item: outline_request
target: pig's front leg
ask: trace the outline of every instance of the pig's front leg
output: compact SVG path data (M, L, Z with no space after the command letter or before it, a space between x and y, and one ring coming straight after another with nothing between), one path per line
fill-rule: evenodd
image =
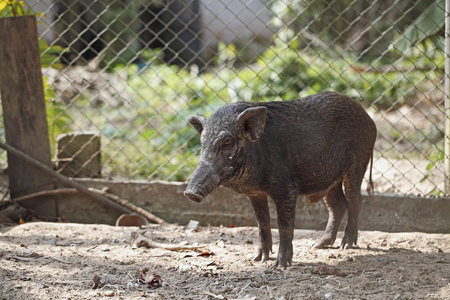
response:
M272 238L271 233L270 218L267 195L263 194L248 196L253 207L258 225L259 231L259 237L260 239L256 255L253 259L253 261L259 261L264 262L269 259L269 254L272 250Z
M293 246L292 244L294 232L295 214L295 209L296 205L297 195L286 195L283 197L272 197L276 205L277 213L278 226L280 239L279 249L276 264L275 262L275 267L286 268L288 264L292 265L293 250Z

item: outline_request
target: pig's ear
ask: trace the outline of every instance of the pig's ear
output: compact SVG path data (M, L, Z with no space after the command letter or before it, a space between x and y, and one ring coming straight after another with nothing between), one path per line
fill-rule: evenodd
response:
M256 142L262 135L264 131L266 120L266 114L268 109L265 107L252 107L254 108L249 108L244 111L237 116L237 121L238 125L241 129L244 137L253 142Z
M190 123L201 135L201 133L203 129L203 125L206 120L206 118L199 116L194 116L196 115L192 116L188 119L189 124Z

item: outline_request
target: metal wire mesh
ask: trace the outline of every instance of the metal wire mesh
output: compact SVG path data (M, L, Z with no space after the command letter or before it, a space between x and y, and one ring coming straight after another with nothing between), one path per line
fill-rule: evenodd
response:
M223 104L235 101L269 101L294 99L325 90L334 90L347 94L361 103L376 122L378 129L374 166L375 190L382 193L442 195L444 187L443 155L444 125L444 52L443 48L444 1L341 0L337 1L313 0L156 0L29 1L29 5L47 15L38 29L51 48L57 44L64 49L43 72L46 79L47 110L52 145L55 153L57 136L61 133L95 131L101 134L101 176L143 179L186 180L197 163L200 142L196 132L187 125L187 118L193 114L208 115ZM63 68L55 68L60 61Z

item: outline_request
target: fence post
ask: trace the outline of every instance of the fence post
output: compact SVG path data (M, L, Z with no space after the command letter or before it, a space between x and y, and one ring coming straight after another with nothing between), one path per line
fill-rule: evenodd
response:
M28 155L51 168L51 157L42 77L40 57L35 16L19 16L21 17L0 18L0 87L2 102L6 143ZM49 175L37 169L33 168L28 164L8 151L8 173L11 199L40 191L54 189L54 179ZM56 203L54 199L43 199L35 198L26 203L26 207L34 210L42 216L56 216Z
M445 158L444 162L445 174L445 194L448 195L450 194L450 0L446 0L445 9L445 94L445 146Z

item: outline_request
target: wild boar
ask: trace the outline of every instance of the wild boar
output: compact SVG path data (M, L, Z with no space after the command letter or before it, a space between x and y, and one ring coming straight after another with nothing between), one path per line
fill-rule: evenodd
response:
M304 195L313 202L323 199L330 213L324 235L315 243L314 248L321 248L334 243L339 226L347 209L348 217L341 248L347 249L357 243L359 214L361 209L361 183L370 160L369 186L373 194L372 171L373 150L377 132L374 122L359 104L345 95L334 92L324 92L297 100L282 102L252 103L243 102L230 104L219 109L208 119L198 116L192 116L188 121L201 135L201 156L197 166L184 193L186 197L195 202L201 202L212 190L221 185L248 196L254 210L259 229L260 242L254 260L266 261L272 248L272 240L268 201L268 196L275 202L280 239L278 255L275 265L282 268L292 264L293 250L292 242L293 238L296 202L299 195Z

